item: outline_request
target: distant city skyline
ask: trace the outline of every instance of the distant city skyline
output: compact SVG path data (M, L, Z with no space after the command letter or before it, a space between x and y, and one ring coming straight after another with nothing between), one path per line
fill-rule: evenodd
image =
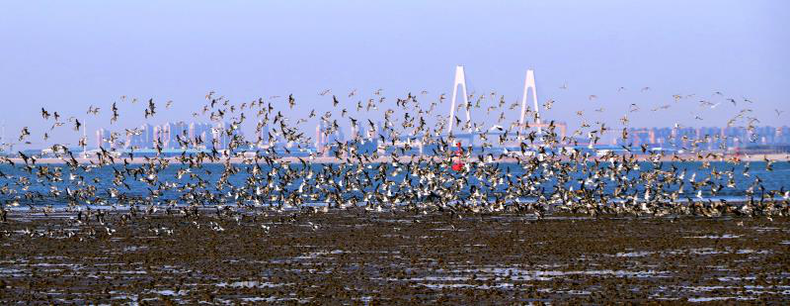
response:
M537 1L520 3L460 2L448 7L443 3L399 2L370 4L362 2L312 3L274 2L213 4L175 1L148 6L133 2L38 3L9 1L1 4L0 32L7 46L0 51L0 90L4 93L0 103L7 111L0 116L7 138L15 138L24 126L30 127L32 146L43 146L42 135L48 131L51 142L76 144L82 133L64 127L49 132L52 123L40 119L40 107L78 118L92 131L101 128L121 131L145 124L194 120L191 114L205 105L204 95L212 89L238 103L262 97L295 95L299 103L292 110L283 98L276 100L285 117L298 118L313 109L321 113L332 109L331 97L317 95L328 87L349 106L357 101L345 95L356 88L364 100L380 87L389 99L427 90L423 103L429 103L443 93L450 95L454 65L464 64L470 93L483 94L495 89L510 102L520 101L525 69L535 69L539 104L554 99L554 108L544 111L542 119L564 121L574 130L582 120L575 113L583 109L586 122L602 121L614 127L625 114L631 121L630 126L721 126L742 108L751 108L762 125L780 126L788 121L790 66L790 3L779 1L655 1L651 2L609 1L586 3L560 1ZM143 106L119 102L121 96L156 99L161 105L154 119L143 118ZM121 115L117 123L109 126L109 108L118 101ZM91 105L102 108L98 116L84 114ZM675 103L673 94L693 97ZM316 122L309 122L303 132L310 134ZM252 134L255 119L242 130ZM630 113L630 104L636 103L641 110ZM700 106L700 101L708 101L719 107ZM213 16L223 16L221 23L211 22ZM173 100L172 108L162 107L167 100ZM670 104L669 110L649 111Z
M694 142L698 142L697 147L704 151L720 151L732 148L744 148L750 146L769 145L790 145L790 125L776 126L756 126L751 130L745 127L632 127L626 128L627 137L623 139L622 130L614 129L602 137L597 146L634 146L647 145L651 147L680 148L690 148ZM96 149L101 147L108 150L123 150L154 149L158 143L161 148L170 150L191 149L210 150L214 144L217 149L226 149L231 139L223 134L230 126L227 122L208 123L204 122L187 122L180 121L155 125L145 124L132 130L127 130L125 136L115 131L117 139L111 141L113 131L103 128L97 129L88 140L86 149ZM374 141L381 135L387 136L381 121L376 121L374 130L351 129L347 132L341 127L329 133L325 124L319 123L315 128L311 143L312 147L319 150L335 142ZM253 142L260 141L256 148L266 147L271 144L284 145L288 143L280 137L269 142L270 132L268 125L262 125L260 131L251 138L244 139ZM590 140L586 137L569 135L564 122L558 122L556 131L558 139L565 137L574 138L583 145L587 145ZM405 133L402 138L415 137ZM476 138L476 146L483 141ZM469 134L462 131L457 135ZM240 133L241 137L248 136Z

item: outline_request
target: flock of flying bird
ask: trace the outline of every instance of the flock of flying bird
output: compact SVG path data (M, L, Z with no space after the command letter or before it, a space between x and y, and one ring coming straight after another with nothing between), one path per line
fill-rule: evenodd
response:
M464 167L457 172L450 167L456 154L453 150L458 139L442 133L449 121L433 112L446 99L443 93L425 109L418 100L427 99L427 91L396 99L393 109L379 89L366 101L354 90L346 97L357 101L351 110L343 107L339 97L332 95L330 112L310 111L308 117L293 121L277 109L277 96L237 104L210 91L205 104L193 117L207 116L214 122L230 121L227 129L217 128L213 131L230 139L226 149L219 146L216 136L210 144L199 136L177 135L178 145L183 149L204 146L212 149L171 158L162 156L163 141L155 140L156 157L120 156L102 147L94 159L81 160L64 145L56 144L51 147L64 164L36 163L40 158L19 153L20 158L0 157L15 170L0 173L0 196L4 202L0 210L5 221L8 207L27 206L34 211L53 212L51 205L33 205L47 201L65 203L79 214L78 218L93 216L101 223L105 212L88 207L92 205L125 209L126 214L162 212L191 216L211 208L219 214L236 207L279 210L291 209L313 213L335 209L363 208L367 211L400 210L422 213L439 211L460 215L509 211L542 216L560 211L593 215L683 216L688 215L712 217L725 215L770 216L790 214L790 191L765 189L762 177L750 174L750 165L733 157L699 151L697 146L720 135L700 140L688 139L690 155L669 156L640 147L623 146L630 153L598 156L577 148L579 136L588 137L591 146L612 129L598 121L595 128L585 121L583 112L576 112L582 119L581 128L568 137L559 138L553 121L539 133L533 129L522 135L518 133L519 123L504 124L505 116L519 107L493 92L480 95L471 94L469 103L457 107L501 112L492 125L453 118L462 129L480 135L482 152L464 149ZM324 123L326 136L336 133L345 122L367 135L356 141L336 141L326 147L337 160L329 163L318 152L311 152L309 157L288 158L278 155L276 140L287 142L286 153L307 150L315 140L303 133L301 125L315 118ZM746 200L735 203L710 198L736 188L736 180L744 179ZM83 124L76 116L63 121L60 113L41 109L43 120L54 119L51 130L68 123L78 132ZM752 129L757 121L746 108L730 120L729 125L743 124ZM246 140L239 131L249 116L256 118L256 139ZM415 144L433 145L431 155L406 156ZM124 98L111 106L110 124L117 122L122 104L138 102ZM159 108L152 98L145 103L144 118L155 117ZM368 114L383 109L384 125L378 128ZM376 140L380 149L362 153L359 143ZM234 155L233 151L258 147L255 155ZM511 144L514 149L494 154L491 147ZM113 132L107 142L121 142L122 132ZM91 105L86 114L98 117L102 109ZM289 94L285 107L296 108L297 99ZM699 169L684 167L682 161L699 161ZM700 107L716 108L719 104L702 99ZM24 142L31 134L25 126L18 139ZM265 125L272 127L267 138L259 136ZM527 109L533 123L540 119L537 112ZM766 160L765 169L772 172L775 161ZM139 129L125 129L126 135L139 135ZM675 102L694 96L674 95ZM640 107L632 103L628 113L639 111ZM330 89L318 93L322 97L332 94ZM548 100L542 107L551 109L553 100ZM101 170L113 174L89 176ZM620 133L629 140L625 126ZM627 115L619 120L627 126ZM670 108L667 104L652 111ZM80 138L80 146L88 140Z

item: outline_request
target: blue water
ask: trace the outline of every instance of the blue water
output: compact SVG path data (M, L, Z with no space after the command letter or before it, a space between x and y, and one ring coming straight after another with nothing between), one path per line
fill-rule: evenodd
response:
M361 201L366 194L374 191L419 201L424 198L417 195L416 191L420 186L420 176L408 175L405 166L398 174L388 163L386 179L381 177L376 164L359 174L349 174L352 178L361 180L370 179L373 185L361 191L351 191L345 186L336 185L345 176L344 172L356 170L358 165L314 164L310 166L315 174L322 173L335 184L318 184L315 175L309 180L303 174L290 180L283 179L284 170L273 171L265 164L260 165L261 174L252 175L253 166L238 164L227 178L226 184L216 186L227 166L220 164L206 164L190 170L209 183L205 186L193 186L199 180L189 178L188 173L178 180L177 171L188 168L178 163L159 170L155 180L148 182L140 181L141 176L127 176L121 181L127 185L115 186L112 180L118 172L126 172L124 165L116 165L74 170L63 164L37 165L30 174L22 167L2 164L0 170L6 177L0 178L0 201L7 206L12 203L21 206L53 206L97 204L117 204L119 199L110 197L110 188L115 188L122 197L144 203L161 204L165 203L214 205L221 204L247 204L251 202L238 198L236 194L254 194L256 189L265 187L269 181L281 186L281 190L256 196L257 204L278 204L270 200L273 195L286 196L296 192L305 179L308 187L317 187L314 197L309 197L307 192L299 193L308 202L315 203L325 201L330 193L338 193L345 200ZM696 174L695 181L699 182L710 176L711 171L734 171L734 188L726 187L729 179L725 176L719 179L711 179L711 183L725 185L716 195L712 195L710 185L702 187L703 198L738 200L747 199L747 189L754 185L754 196L759 198L763 190L787 190L790 186L790 162L777 162L773 164L773 171L766 171L765 162L749 162L749 178L742 173L748 163L713 162L708 169L702 169L702 162L666 162L659 164L661 173L657 172L652 163L644 162L639 164L641 169L632 171L626 176L637 183L634 188L626 189L624 194L638 194L644 192L643 175L656 175L658 183L675 167L677 175L684 171L686 181ZM514 184L524 184L519 179L529 178L534 180L545 174L547 169L539 168L529 173L517 164L500 163L476 166L465 176L445 168L433 171L439 174L441 184L432 187L452 188L457 182L464 181L463 187L457 187L458 200L467 199L475 190L490 199L504 196ZM517 197L528 201L542 195L548 197L554 192L558 180L554 178L528 185L535 186L536 191L521 194ZM577 190L582 187L580 180L590 178L590 169L555 175L570 178L563 186ZM599 178L604 187L600 192L611 196L617 183L606 178ZM81 197L69 197L66 190L79 191L95 188L95 196ZM498 174L479 179L473 175L478 166ZM585 166L593 170L611 167L610 163L602 163L596 168L594 164L574 165L578 168ZM60 171L62 180L54 182L45 177L56 170ZM490 177L503 178L505 183L495 188L490 185ZM186 185L193 194L205 195L196 199L186 198L187 192L181 191ZM664 184L662 191L677 191L678 184ZM686 183L684 198L697 196ZM167 186L160 194L151 198L151 191L163 186ZM71 174L84 177L85 185L77 179L70 179ZM148 165L130 165L127 169L139 169ZM384 189L385 180L395 186ZM300 165L290 165L291 169L302 170ZM333 175L329 170L340 171L341 175ZM60 191L60 195L53 195L52 189ZM762 180L759 184L754 183L756 179Z

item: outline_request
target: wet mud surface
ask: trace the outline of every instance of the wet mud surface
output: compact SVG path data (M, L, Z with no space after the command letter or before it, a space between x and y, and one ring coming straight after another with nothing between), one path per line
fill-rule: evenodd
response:
M0 223L0 304L24 303L59 304L67 303L148 304L248 304L271 303L294 304L447 304L553 302L642 302L650 299L667 301L772 302L783 304L790 302L790 218L760 218L702 219L553 217L538 221L530 217L506 214L475 216L440 214L375 213L360 211L338 211L318 214L265 213L220 216L208 213L190 217L161 215L126 217L109 214L101 224L95 219L77 224L76 215L49 216L11 215L7 223Z

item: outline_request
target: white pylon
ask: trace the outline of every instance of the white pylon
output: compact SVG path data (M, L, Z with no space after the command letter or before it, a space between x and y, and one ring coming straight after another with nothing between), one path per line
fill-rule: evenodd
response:
M534 71L530 69L526 72L523 95L522 100L522 105L519 126L519 135L523 135L523 130L525 123L526 108L528 89L532 88L532 98L537 116L537 124L541 124L539 113L539 108L537 98L537 94L535 82ZM542 132L541 126L538 126L538 133Z
M87 136L87 127L85 123L83 123L83 140L84 138L83 145L83 158L87 158L87 154L86 147L88 141Z
M455 121L455 114L458 85L462 85L463 100L464 104L463 104L466 109L466 119L468 123L471 120L469 107L465 77L464 67L460 65L456 66L455 78L453 86L453 92L452 96L450 114L449 118L448 133L452 132L453 125Z

